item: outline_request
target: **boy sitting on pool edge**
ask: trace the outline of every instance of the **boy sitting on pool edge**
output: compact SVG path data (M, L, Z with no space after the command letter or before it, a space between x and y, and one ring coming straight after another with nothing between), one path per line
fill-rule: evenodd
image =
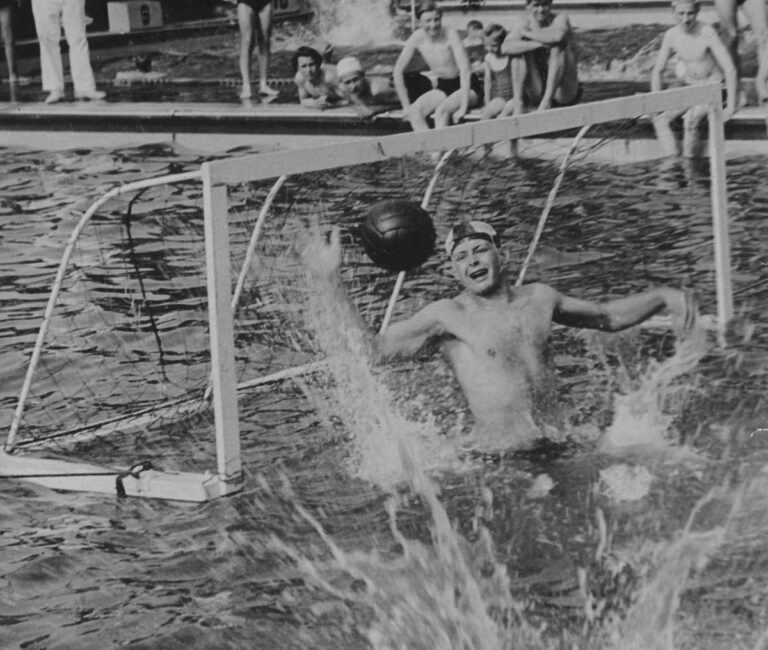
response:
M582 87L579 81L577 54L571 25L566 14L552 12L552 0L526 0L527 19L510 32L502 46L501 53L512 57L513 90L516 114L522 113L526 105L541 110L557 107L574 105L581 100Z
M736 71L730 56L713 27L698 20L699 6L698 0L673 0L672 6L679 23L666 31L651 76L651 91L659 91L663 89L662 75L670 58L676 53L678 59L675 69L676 76L685 85L695 85L725 82L726 102L724 119L729 119L735 111L736 91ZM698 143L698 129L709 108L704 105L692 107L683 111L670 111L654 116L653 122L657 137L667 155L676 155L678 151L675 137L669 123L682 114L684 130L683 145L683 156L690 157L695 156Z
M428 2L415 11L420 25L407 40L394 66L393 81L404 112L414 131L429 129L427 118L433 114L435 127L444 127L462 120L468 111L478 105L482 96L480 80L471 74L469 59L456 29L442 26L442 12L434 2ZM410 101L405 79L405 70L418 51L436 78L435 88L423 94L414 102Z

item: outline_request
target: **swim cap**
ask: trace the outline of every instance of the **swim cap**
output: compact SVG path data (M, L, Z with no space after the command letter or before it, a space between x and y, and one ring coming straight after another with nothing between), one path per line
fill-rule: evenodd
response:
M338 62L336 68L338 78L343 81L345 77L361 74L364 72L361 64L356 57L345 57Z
M495 246L498 245L498 236L494 228L488 224L481 221L471 221L467 222L462 222L452 228L445 240L445 247L446 253L450 256L455 248L461 240L469 238L484 239L490 242Z

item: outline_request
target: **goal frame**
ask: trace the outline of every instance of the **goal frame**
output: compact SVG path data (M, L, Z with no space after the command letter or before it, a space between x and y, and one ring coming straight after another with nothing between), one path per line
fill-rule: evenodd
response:
M590 125L703 105L708 107L708 132L717 308L717 314L704 319L708 326L722 333L733 314L725 164L723 106L718 83L635 95L422 132L363 138L341 143L251 155L203 163L199 171L116 187L90 207L81 223L109 198L147 186L196 179L202 181L212 377L211 399L214 413L216 469L205 473L163 472L141 467L117 471L81 463L48 459L15 453L13 439L24 409L24 404L45 337L46 321L53 309L74 239L70 240L56 278L22 390L5 449L0 455L0 477L26 479L55 489L87 491L187 501L204 501L240 491L243 484L237 397L228 220L228 189L230 185L352 165L378 162L408 154L462 148L551 134ZM653 326L669 326L669 319L654 318ZM293 376L303 369L296 368L276 375ZM307 371L317 364L308 364Z

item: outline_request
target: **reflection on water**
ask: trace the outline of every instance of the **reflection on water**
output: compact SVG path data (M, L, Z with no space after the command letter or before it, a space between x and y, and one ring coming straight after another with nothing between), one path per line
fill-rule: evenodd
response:
M462 429L463 403L441 361L432 357L373 376L349 375L360 392L341 389L323 411L292 384L240 399L246 489L235 497L195 506L54 492L8 479L0 483L3 642L9 647L244 647L317 648L401 647L534 648L755 648L763 640L768 619L765 565L767 439L756 432L768 427L765 318L768 281L764 242L768 240L768 173L761 158L728 161L735 288L739 310L724 350L708 345L677 361L671 335L632 332L613 337L557 329L551 351L576 444L560 458L496 458L484 463L440 464L443 471L424 476L418 454L407 448L412 436L391 422L372 432L371 444L389 428L403 443L378 447L395 456L378 461L406 468L405 481L383 491L375 474L351 462L361 430L346 431L333 416L346 407L357 424L372 413L369 391L386 386L380 407L395 412L419 433ZM710 313L713 293L707 170L672 164L593 168L564 186L529 277L583 297L616 296L658 283L693 284ZM0 149L0 271L2 299L0 405L4 422L14 401L60 252L80 212L104 189L116 182L196 168L202 160L196 153L166 146L51 153ZM518 263L540 210L548 169L534 160L512 169L506 161L459 161L438 190L439 234L458 213L491 220L503 234L511 266ZM119 454L151 455L173 467L210 466L210 442L184 426L165 428L161 441L143 438L86 444L80 451L105 462ZM362 267L352 293L372 320L382 311L392 280L367 266L349 239L347 264ZM400 310L405 314L453 287L442 260L434 258L408 282ZM323 181L343 194L364 186L372 201L386 197L381 169L368 175L353 171ZM619 440L634 407L638 434L657 444L640 449L597 449L596 431L610 428ZM411 160L401 191L414 196L428 170ZM320 212L352 229L356 215L331 210L323 199ZM288 220L281 236L289 241L302 225ZM670 451L670 437L683 442L685 453ZM365 364L344 369L348 373L370 373ZM89 276L87 283L108 283L104 276Z

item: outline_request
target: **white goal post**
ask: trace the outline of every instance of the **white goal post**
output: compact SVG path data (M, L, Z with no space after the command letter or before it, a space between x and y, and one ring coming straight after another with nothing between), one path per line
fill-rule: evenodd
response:
M243 486L237 399L238 387L235 368L235 344L231 301L236 280L231 275L228 195L230 186L255 181L387 160L417 153L472 147L525 138L541 137L596 124L684 109L696 105L709 106L709 152L717 314L709 320L722 332L733 314L728 227L722 102L720 86L714 84L648 93L430 131L360 139L336 144L252 155L203 163L199 172L144 181L148 184L173 183L176 178L201 180L203 189L209 340L212 372L210 397L214 415L216 468L204 473L163 472L141 467L117 470L64 460L53 460L20 453L13 443L45 335L46 322L41 327L4 451L0 453L0 477L25 478L55 489L90 491L189 501L203 501L236 492ZM112 195L140 187L140 182L114 189ZM49 310L55 305L57 277L49 303ZM275 380L297 374L288 369ZM92 214L103 198L87 212ZM67 263L63 259L60 275ZM305 365L311 371L315 363Z

